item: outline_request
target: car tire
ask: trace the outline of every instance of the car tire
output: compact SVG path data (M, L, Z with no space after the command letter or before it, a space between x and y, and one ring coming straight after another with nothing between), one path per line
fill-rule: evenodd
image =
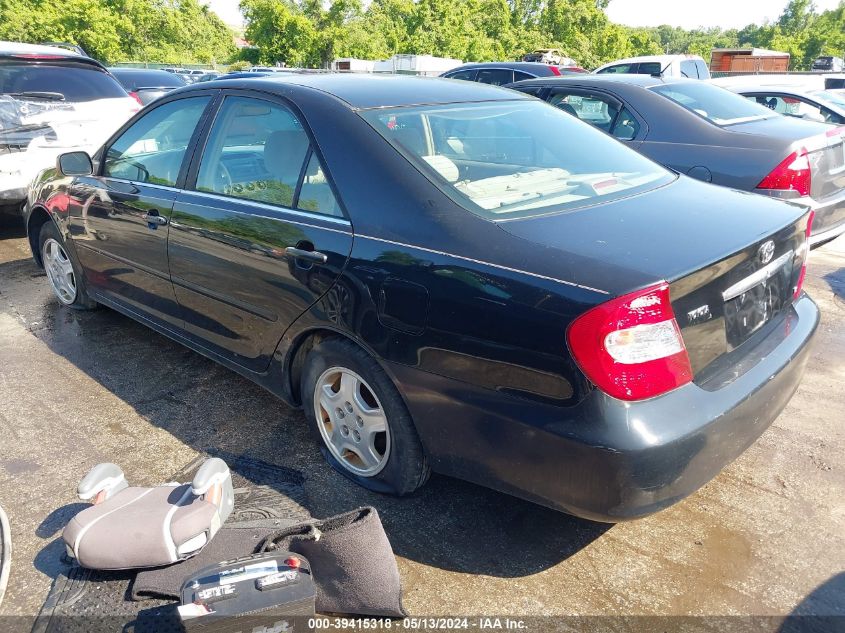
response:
M47 221L42 225L39 235L39 252L43 266L54 294L63 305L78 310L91 310L97 308L99 304L91 298L86 291L83 277L77 265L67 251L63 240L58 229L52 221Z
M339 338L330 338L320 342L311 349L306 357L301 380L301 390L303 406L313 434L322 447L323 453L330 465L352 481L372 491L399 496L410 494L425 484L431 472L422 445L404 401L386 373L372 357L352 342Z

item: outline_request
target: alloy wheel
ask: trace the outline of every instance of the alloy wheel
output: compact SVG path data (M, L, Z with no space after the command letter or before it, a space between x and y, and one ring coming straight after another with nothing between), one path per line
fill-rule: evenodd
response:
M58 299L65 305L72 305L76 299L77 289L75 274L71 262L63 246L56 239L50 238L45 241L42 251L42 259L48 279Z
M364 379L351 370L341 367L332 367L323 372L316 382L314 397L315 416L320 433L328 449L342 466L352 473L365 477L371 477L379 473L387 463L390 453L390 434L385 412L373 390Z

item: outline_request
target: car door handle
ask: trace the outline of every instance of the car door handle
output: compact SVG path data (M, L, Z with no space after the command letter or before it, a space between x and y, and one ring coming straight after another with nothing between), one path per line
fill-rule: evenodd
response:
M325 264L327 261L327 255L316 251L309 251L293 247L287 247L284 252L289 256L298 259L302 259L315 264Z
M151 214L147 214L142 217L146 222L157 225L161 226L166 225L168 221L166 217L155 214Z

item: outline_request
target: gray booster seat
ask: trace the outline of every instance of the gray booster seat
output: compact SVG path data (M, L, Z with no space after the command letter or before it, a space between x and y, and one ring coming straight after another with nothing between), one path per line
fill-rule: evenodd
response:
M149 488L130 487L121 469L115 464L106 463L95 466L80 482L77 492L80 499L93 502L92 506L80 512L68 523L63 532L67 553L84 567L105 570L127 569L168 565L195 555L211 540L233 510L234 496L230 470L224 461L218 458L210 458L203 463L190 484L171 483Z

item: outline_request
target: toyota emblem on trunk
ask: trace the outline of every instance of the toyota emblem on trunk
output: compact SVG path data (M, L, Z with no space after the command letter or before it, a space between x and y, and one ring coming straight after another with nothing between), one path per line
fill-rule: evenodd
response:
M763 265L767 264L772 260L774 253L775 249L775 245L773 241L770 240L761 245L758 251L758 256L760 261Z

